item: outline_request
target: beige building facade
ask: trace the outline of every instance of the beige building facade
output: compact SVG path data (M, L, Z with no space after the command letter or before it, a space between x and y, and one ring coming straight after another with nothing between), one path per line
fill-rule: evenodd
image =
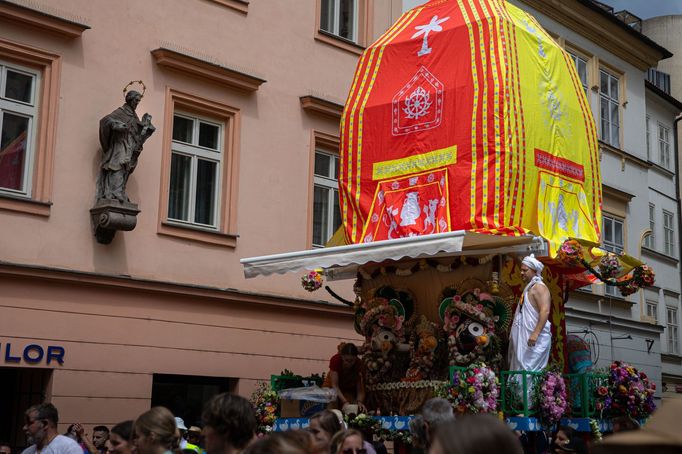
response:
M310 248L328 241L334 222L334 178L340 114L359 54L366 44L386 30L402 11L390 0L336 1L157 0L112 2L101 0L15 0L0 2L0 110L2 130L0 165L0 404L0 438L23 447L23 411L29 404L49 399L60 409L60 430L75 422L110 425L134 417L154 404L165 404L191 424L196 424L202 401L213 393L230 390L248 396L258 382L287 369L302 374L323 373L341 341L356 339L350 310L322 290L310 295L295 275L244 280L239 258ZM132 80L131 88L145 93L136 114L149 113L157 130L146 142L126 191L140 209L135 230L117 233L110 245L96 242L90 215L100 166L99 120L124 103L123 88ZM336 284L334 290L352 300L352 289Z

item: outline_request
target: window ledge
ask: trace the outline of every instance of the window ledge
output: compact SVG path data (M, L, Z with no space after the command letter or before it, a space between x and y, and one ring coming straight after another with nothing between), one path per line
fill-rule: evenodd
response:
M615 305L624 308L629 308L633 306L635 302L630 300L625 297L618 295L619 296L610 295L605 293L598 296L603 300L603 304L607 304L610 302Z
M246 14L248 13L248 7L250 2L246 0L207 0L213 2Z
M239 235L226 233L217 231L210 231L197 227L186 225L181 225L166 221L164 221L159 224L158 233L163 235L172 236L198 242L206 243L233 248L236 247L237 239Z
M605 150L617 155L622 159L631 161L643 167L648 168L652 167L652 163L646 160L632 154L620 148L615 147L599 139L598 143L600 149Z
M645 246L642 246L642 252L647 254L648 255L658 258L662 260L670 262L671 264L675 264L675 265L679 263L679 260L676 258L655 250L649 248Z
M47 12L41 11L37 9L5 0L0 0L0 19L4 19L12 22L20 22L40 29L46 31L54 33L66 38L72 39L80 37L85 30L90 29L88 25Z
M338 120L341 118L344 106L336 102L312 95L299 97L301 106L306 112L315 113L326 115Z
M319 29L315 37L316 40L333 46L347 51L360 56L365 49L365 47L354 42L344 38Z
M247 92L255 92L266 80L228 67L220 63L202 59L167 48L162 47L151 51L151 53L158 65L183 72L192 76L205 78L222 85L235 89Z
M4 210L17 212L41 216L49 217L51 209L52 202L47 202L15 196L7 194L0 194L0 210Z
M663 362L677 364L682 365L682 356L675 354L665 353L661 353L661 359Z
M648 161L652 169L656 170L665 175L671 178L674 178L675 174L674 172L652 161Z

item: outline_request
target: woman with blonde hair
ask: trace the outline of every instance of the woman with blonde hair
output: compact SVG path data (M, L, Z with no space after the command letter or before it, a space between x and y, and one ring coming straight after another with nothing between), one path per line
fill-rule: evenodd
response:
M132 439L136 454L172 454L178 447L180 435L175 422L174 416L169 410L164 407L157 406L140 415L134 423Z
M364 444L362 433L354 429L350 429L339 432L332 438L330 454L367 454L368 452Z

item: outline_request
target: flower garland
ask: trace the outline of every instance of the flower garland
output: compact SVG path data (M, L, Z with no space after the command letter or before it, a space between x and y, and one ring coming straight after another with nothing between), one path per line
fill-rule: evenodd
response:
M597 420L591 418L589 421L591 431L592 439L597 442L601 441L602 439L602 433L599 427L599 424Z
M655 274L652 268L645 263L633 269L629 278L619 278L615 277L623 270L617 255L612 253L608 253L601 258L597 267L592 267L590 263L583 257L582 250L582 246L576 239L567 239L559 248L557 252L557 258L569 266L574 266L581 265L601 281L609 286L617 286L622 296L627 296L632 294L645 287L652 286L655 282Z
M369 431L373 433L377 432L381 427L381 421L378 419L376 419L369 415L364 413L360 413L353 418L345 417L346 421L349 427L357 429L364 431Z
M558 423L568 408L567 394L565 381L560 372L551 370L546 370L542 375L534 389L534 398L535 406L539 412L539 418L545 426L551 426Z
M649 381L647 375L628 364L616 360L610 367L608 383L608 399L604 399L605 404L602 410L612 417L628 417L635 420L647 419L656 408L654 401L655 383ZM597 393L603 392L599 387Z
M270 383L265 382L261 382L257 385L257 389L251 395L250 401L254 408L257 424L256 434L265 434L272 431L279 411L279 398L277 393L271 389Z
M430 268L434 268L440 272L451 272L463 265L472 266L478 266L486 264L492 261L496 254L491 254L486 256L481 257L461 256L457 258L450 264L444 264L434 259L423 259L411 267L404 268L400 268L396 266L383 266L376 269L370 273L361 268L359 271L359 277L368 280L374 279L381 275L395 274L399 276L408 276L421 270L425 270Z
M620 263L616 255L612 253L608 253L600 258L599 269L601 276L608 279L616 277L622 270Z
M376 323L379 327L390 331L396 334L396 336L401 337L403 328L404 316L400 314L398 310L393 305L389 304L389 300L379 297L369 302L366 306L370 308L364 314L360 322L360 326L367 336L370 334L369 329Z
M451 402L455 411L460 414L469 413L495 413L497 408L497 399L499 395L499 381L493 370L484 363L480 363L471 365L464 370L455 373L451 384L441 388L438 393L441 397L445 398Z
M314 270L309 272L301 277L301 284L304 289L312 293L322 287L323 282L323 278L320 272Z
M439 380L421 380L419 381L412 381L390 382L377 384L367 385L366 389L370 391L390 391L402 389L420 389L431 388L438 389L448 384L446 382Z
M568 239L560 246L557 252L557 257L563 262L570 266L577 266L581 264L583 260L582 253L582 246L577 240L573 239Z

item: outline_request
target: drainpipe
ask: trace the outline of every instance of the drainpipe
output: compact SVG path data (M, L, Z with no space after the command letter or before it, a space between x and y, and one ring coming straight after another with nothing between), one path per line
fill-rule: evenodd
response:
M677 206L677 215L678 245L679 251L678 260L682 260L682 228L680 220L682 219L682 202L680 199L680 165L678 137L678 124L681 119L682 121L682 113L680 112L673 122L673 139L674 143L675 165L676 198ZM680 262L677 263L680 268L680 282L682 286L682 266L680 266Z

